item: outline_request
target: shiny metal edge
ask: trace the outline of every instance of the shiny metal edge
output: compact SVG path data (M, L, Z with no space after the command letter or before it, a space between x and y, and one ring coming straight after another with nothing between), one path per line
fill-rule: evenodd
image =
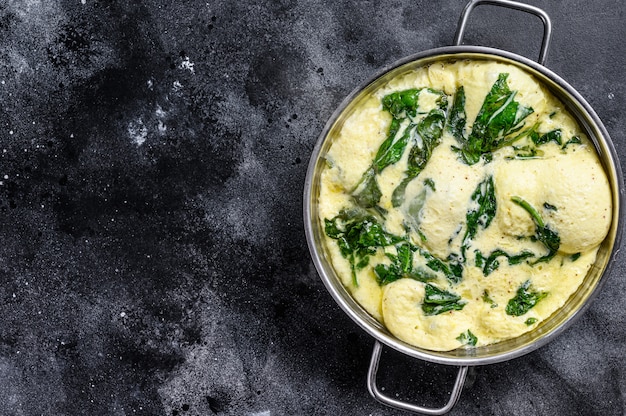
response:
M622 236L622 223L624 215L624 200L625 194L622 171L616 151L608 133L597 114L583 97L562 78L547 68L529 59L507 51L481 46L450 46L432 49L408 56L382 68L348 95L330 117L318 138L309 161L304 188L303 208L306 239L313 262L327 290L345 313L365 331L379 341L396 350L412 357L440 364L460 366L470 366L490 364L506 361L527 354L548 343L562 333L585 312L602 287L617 257ZM456 60L460 59L488 59L511 63L518 66L534 75L562 101L566 104L593 141L603 163L611 184L614 199L613 220L609 236L610 247L606 248L605 258L597 279L586 290L583 297L574 306L573 310L555 318L563 310L557 312L547 320L559 319L558 325L547 329L542 325L530 332L514 339L476 349L439 352L419 348L399 340L389 333L385 327L365 312L347 291L339 280L329 278L334 272L329 259L323 259L322 241L316 241L313 228L318 221L313 211L315 177L326 137L347 107L362 91L385 75L408 64L422 65L441 60ZM528 338L520 343L519 338Z

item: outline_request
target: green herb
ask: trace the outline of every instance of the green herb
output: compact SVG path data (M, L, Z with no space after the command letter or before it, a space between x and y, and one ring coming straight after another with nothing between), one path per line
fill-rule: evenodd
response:
M509 265L515 265L519 264L528 258L533 257L534 253L526 250L519 254L513 255L506 252L500 249L495 249L487 258L483 257L481 253L477 251L476 254L476 265L483 268L483 275L487 276L498 268L500 264L498 258L501 257L507 257Z
M348 260L350 264L352 273L352 281L354 286L358 286L356 272L369 264L369 257L374 254L378 248L389 246L399 243L405 239L396 236L385 231L382 226L375 217L360 209L343 210L331 220L325 219L325 232L328 237L336 240L341 252L342 256Z
M435 183L434 182L431 178L428 178L424 180L424 184L427 188L428 186L432 191L436 191Z
M482 300L486 303L490 304L490 308L494 308L498 306L496 302L491 298L487 290L485 289L482 296Z
M505 158L509 160L514 159L520 160L525 159L533 159L542 157L545 153L543 151L533 146L527 146L513 146L515 153L514 157L508 156Z
M562 149L565 150L568 145L573 144L582 144L581 138L577 136L573 136L572 138L565 143L563 144Z
M532 108L524 106L515 101L516 91L511 91L507 83L508 73L501 73L486 97L473 124L471 133L466 139L462 136L460 127L463 123L459 121L463 117L455 115L455 124L450 128L461 145L458 150L464 162L469 165L477 163L484 154L489 161L492 152L512 143L524 135L519 135L512 138L508 137L522 129L524 119L534 111ZM456 96L452 112L456 114L462 114L459 109L455 109L455 104L461 105L461 97L458 101Z
M362 176L359 182L352 191L352 195L356 204L363 208L374 208L380 200L382 194L376 180L376 175L380 173L383 169L393 163L396 163L401 157L408 142L412 128L407 128L402 136L398 135L401 125L400 120L393 118L388 131L387 137L380 146L371 166L365 172Z
M537 322L537 318L531 317L526 320L525 323L528 326L530 326Z
M576 253L575 253L570 256L571 261L574 262L580 258L581 254L580 252Z
M397 134L385 140L379 149L375 157L373 165L375 172L378 174L384 170L388 166L397 163L401 158L412 135L415 130L416 125L411 122L406 128L401 136Z
M424 282L436 279L436 276L427 272L420 268L413 270L412 263L412 252L416 248L407 243L402 243L396 246L396 254L386 253L386 255L392 262L390 265L378 264L374 269L376 279L379 285L382 286L403 278L408 278L419 281Z
M528 202L517 196L513 196L510 200L523 208L529 213L535 224L535 233L534 238L541 243L548 249L548 253L537 260L534 264L541 262L548 262L556 255L560 246L560 236L546 225L536 209L529 204Z
M392 197L392 205L396 207L400 206L404 200L404 196L407 185L425 168L432 154L432 152L440 143L445 121L445 112L438 108L432 110L418 123L416 128L415 143L409 152L405 177L393 192Z
M449 114L447 125L449 131L457 140L461 144L465 143L464 131L466 122L465 103L465 98L464 87L460 85L455 94L452 107Z
M403 243L396 245L396 254L386 253L386 256L393 262L389 266L381 264L377 265L374 269L375 275L378 282L381 286L392 282L401 278L406 274L410 272L412 268L412 249L409 243Z
M360 180L351 193L357 205L367 209L376 207L382 195L375 177L387 167L398 162L402 157L410 141L417 142L410 151L406 176L392 195L392 202L395 207L400 206L404 198L404 191L409 182L419 174L427 162L433 150L439 143L445 120L445 111L448 105L447 96L443 91L435 90L428 87L394 92L382 98L382 108L391 114L392 118L387 136L379 148L371 166L365 171ZM419 122L414 121L418 114L419 97L422 90L437 95L436 103L438 108L432 110ZM408 124L401 135L400 132L401 126L408 119Z
M562 133L561 129L556 129L549 132L540 135L540 134L535 131L533 131L530 135L531 140L537 145L542 145L548 143L552 141L561 146L562 142L561 137L562 137Z
M453 310L461 310L465 306L466 302L462 300L460 296L444 290L442 290L430 284L425 284L425 297L422 306L423 311L427 316L438 315Z
M371 168L366 171L366 172L352 194L353 199L357 205L363 208L374 208L380 200L382 193L377 183L375 170Z
M477 207L468 211L466 215L466 230L461 247L461 255L464 262L466 251L471 241L476 235L479 228L485 229L488 227L495 216L497 207L495 193L495 189L493 177L489 176L477 186L471 197L471 201L477 204Z
M426 260L426 266L436 272L442 272L451 283L459 283L462 278L463 266L458 258L451 254L448 258L446 262L434 256L424 249L419 248L419 252Z
M532 308L542 299L546 297L549 294L545 292L538 292L530 291L530 280L526 280L518 289L515 298L510 299L504 311L509 315L514 316L520 316L525 314Z
M421 89L407 89L409 90L400 91L389 94L382 98L382 102L383 110L388 111L394 119L403 119L409 117L415 117L417 112L418 104L418 99Z
M462 333L456 338L460 343L471 346L475 346L477 342L477 337L468 329L467 331Z
M505 137L521 129L520 123L529 115L533 112L532 108L523 106L514 100L517 91L510 91L507 81L508 73L501 73L486 97L473 125L472 136L485 139L487 144L498 144L493 141L499 137Z

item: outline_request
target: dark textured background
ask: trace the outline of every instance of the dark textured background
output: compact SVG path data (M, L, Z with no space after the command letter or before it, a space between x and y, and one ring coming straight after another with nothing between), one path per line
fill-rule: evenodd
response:
M402 415L375 402L366 391L365 378L373 341L341 311L326 291L310 260L302 223L302 194L307 162L323 125L346 94L384 65L421 50L450 45L464 1L314 1L87 0L1 0L0 5L0 415ZM626 318L624 258L623 254L588 313L556 340L528 356L475 369L453 415L623 415L626 411ZM548 11L554 22L554 34L547 66L570 82L591 104L609 129L622 163L626 162L625 70L626 4L620 0L570 1L528 0ZM379 380L393 394L435 407L444 402L456 370L411 359L386 350ZM471 16L466 43L500 47L533 58L538 54L542 25L533 16L482 6Z

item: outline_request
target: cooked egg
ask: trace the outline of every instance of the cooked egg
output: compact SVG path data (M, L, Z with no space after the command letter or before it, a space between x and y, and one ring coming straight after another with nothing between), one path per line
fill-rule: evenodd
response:
M492 344L527 333L559 309L583 282L612 223L612 198L609 182L594 147L563 105L529 74L515 66L497 62L466 60L436 63L396 77L359 102L331 139L319 193L319 218L326 232L325 250L343 284L359 304L400 340L424 349L442 351ZM392 93L418 89L415 115L409 110L397 117L398 134L393 135L393 117L382 101ZM451 128L455 99L463 90L465 98L461 136ZM445 117L439 134L435 124L424 127L427 117ZM487 102L497 83L509 93L499 95L499 101ZM489 137L478 150L467 144L478 137ZM368 193L368 204L356 196L365 189ZM497 117L509 117L508 121L494 122ZM431 143L428 134L438 139Z

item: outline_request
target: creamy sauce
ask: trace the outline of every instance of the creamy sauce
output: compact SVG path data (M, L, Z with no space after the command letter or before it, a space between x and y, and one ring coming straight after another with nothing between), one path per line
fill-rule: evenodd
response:
M530 75L511 65L482 61L460 61L430 65L392 80L361 102L336 135L326 156L327 164L321 175L319 214L321 224L356 206L354 195L363 187L363 176L372 166L382 144L388 138L392 116L381 104L384 97L394 92L429 87L419 92L417 115L403 118L397 138L441 104L435 90L441 90L447 97L446 118L450 115L455 94L462 85L465 95L465 138L469 136L486 97L501 74L508 74L506 81L518 104L533 110L508 137L521 136L514 142L482 155L476 163L469 163L461 157L459 140L446 125L425 166L407 185L402 202L394 205L393 192L407 175L411 146L420 145L420 134L413 134L399 159L376 172L375 179L381 195L375 206L361 210L374 216L386 233L404 239L372 251L365 262L357 267L341 250L336 238L326 237L326 248L336 272L357 302L401 340L426 349L444 351L462 347L487 345L518 336L534 328L562 306L581 284L595 260L598 247L605 238L611 223L612 198L607 178L593 146L563 105ZM468 212L480 209L474 196L489 177L495 190L495 211L486 226L479 225L471 238L467 236ZM390 269L399 256L399 244L411 244L410 274L382 284L380 267ZM539 260L549 252L548 246L537 239L538 221L515 198L523 200L536 211L543 227L559 236L558 252L549 259ZM456 307L441 313L429 313L426 304L440 298L426 296L426 290L433 287L456 297ZM521 313L511 314L507 307L524 286L527 294L537 295L535 304ZM559 129L560 139L537 144L529 134L520 134L532 128L539 135ZM486 273L485 260L498 250L511 256L522 254L527 256L517 261L502 255L497 257L497 266ZM456 280L440 268L433 267L433 258L448 266L461 265L462 272Z

